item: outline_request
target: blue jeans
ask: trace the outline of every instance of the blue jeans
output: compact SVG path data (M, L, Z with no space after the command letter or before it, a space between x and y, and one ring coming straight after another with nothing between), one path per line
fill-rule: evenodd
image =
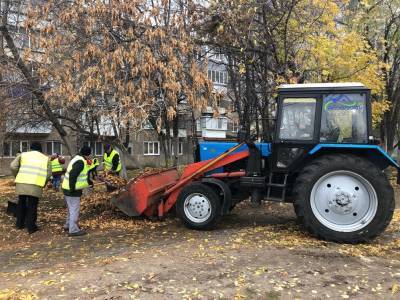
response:
M53 188L58 189L59 189L61 180L61 175L53 175L52 178L52 184Z

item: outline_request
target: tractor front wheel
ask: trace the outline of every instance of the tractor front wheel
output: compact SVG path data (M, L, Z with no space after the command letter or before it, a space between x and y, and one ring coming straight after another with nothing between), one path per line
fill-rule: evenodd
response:
M353 155L343 155L339 154L321 157L312 162L302 170L295 182L293 193L295 211L298 217L308 231L317 236L324 239L337 242L356 243L369 240L375 237L385 230L392 218L394 210L394 194L393 189L381 170L369 161Z
M220 217L221 203L218 194L210 187L204 184L195 182L188 185L183 188L178 197L176 204L177 215L188 228L200 230L210 230L216 227L217 222Z

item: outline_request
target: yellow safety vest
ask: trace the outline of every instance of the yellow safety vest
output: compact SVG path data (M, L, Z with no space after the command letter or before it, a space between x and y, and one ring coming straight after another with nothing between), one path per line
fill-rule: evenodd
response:
M109 156L107 156L107 153L104 153L103 159L104 163L104 169L107 171L112 170L113 163L112 165L112 163L114 156L118 154L119 156L119 162L116 172L117 172L121 171L122 167L121 161L121 157L117 151L113 149Z
M85 188L89 187L88 179L88 175L89 167L86 162L84 158L82 156L76 155L70 162L67 168L67 169L62 185L62 189L68 190L69 191L70 190L69 179L70 172L72 169L74 163L80 160L84 162L84 168L79 175L76 182L75 189L76 190L81 190Z
M88 168L90 168L90 170L100 165L99 160L96 158L94 158L92 165Z
M20 163L20 167L17 175L15 181L16 183L25 184L30 184L35 185L40 187L44 187L46 183L48 168L48 164L49 158L45 155L37 151L28 151L30 152L25 152L21 154Z
M100 164L97 158L93 158L95 159L93 160L91 165L88 165L88 167L89 171L100 165Z
M54 173L55 172L61 172L63 171L62 164L59 163L59 160L60 159L56 158L51 161L52 172Z

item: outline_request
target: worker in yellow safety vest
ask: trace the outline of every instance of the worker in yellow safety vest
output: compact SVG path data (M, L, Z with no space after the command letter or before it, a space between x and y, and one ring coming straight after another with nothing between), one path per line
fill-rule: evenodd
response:
M89 166L89 178L96 180L98 175L97 170L97 168L100 164L99 160L96 158L94 158L91 162Z
M58 190L60 186L61 178L62 174L64 173L64 169L63 166L65 163L65 159L57 153L53 155L52 155L50 159L51 160L52 172L52 187L56 190Z
M37 222L37 208L39 199L42 195L43 189L50 178L51 174L51 164L49 158L42 153L42 149L40 143L33 142L30 147L30 151L21 153L11 163L10 167L12 172L16 177L15 181L16 185L16 192L18 196L18 201L16 215L16 227L19 229L27 228L28 233L32 234L38 230Z
M90 159L91 151L90 147L85 146L80 149L80 153L71 160L68 166L62 185L63 192L68 209L68 213L65 225L64 226L64 230L69 232L69 236L81 236L87 233L78 226L80 204L80 200L83 190L93 184L88 175L90 168L88 162Z
M104 170L108 172L110 172L118 176L122 168L121 159L119 153L109 144L108 144L104 147L105 152L103 156L103 162Z

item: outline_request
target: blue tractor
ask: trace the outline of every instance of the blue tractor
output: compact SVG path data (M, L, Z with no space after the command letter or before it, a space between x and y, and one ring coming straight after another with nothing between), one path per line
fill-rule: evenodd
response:
M399 165L379 146L373 136L371 117L371 90L359 83L329 83L327 84L305 84L283 85L278 89L276 126L273 141L266 143L244 138L244 143L209 141L200 143L200 164L212 161L225 153L223 160L215 164L200 178L184 186L177 197L176 206L178 215L186 226L196 229L213 229L222 215L226 214L239 202L250 197L252 203L256 206L263 200L293 203L295 211L304 228L317 237L336 242L356 243L369 240L382 233L391 221L395 206L394 191L383 171L390 166L399 169Z

